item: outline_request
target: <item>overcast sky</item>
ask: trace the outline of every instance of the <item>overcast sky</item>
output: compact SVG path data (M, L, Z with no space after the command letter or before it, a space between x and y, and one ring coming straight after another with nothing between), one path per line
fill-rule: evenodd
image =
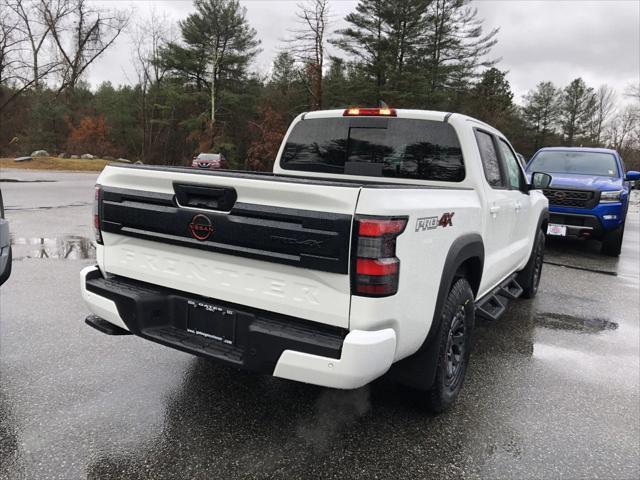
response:
M541 81L549 80L561 87L580 75L589 85L596 87L605 83L611 85L620 95L630 83L640 84L640 0L551 0L541 1L519 0L477 0L472 3L478 10L486 29L499 27L498 42L493 51L493 56L501 59L497 67L507 72L516 101L520 102L522 95ZM295 13L297 0L240 0L247 9L247 20L257 31L263 50L256 60L255 69L266 74L273 58L287 35L287 29L295 26ZM125 36L90 69L89 80L94 85L106 80L116 84L133 82L135 78L131 64L131 40ZM190 0L149 0L95 1L107 7L130 5L135 11L135 18L139 21L149 16L152 9L176 22L194 10ZM330 6L334 29L342 26L344 16L355 8L356 0L332 0ZM330 47L330 54L340 54Z

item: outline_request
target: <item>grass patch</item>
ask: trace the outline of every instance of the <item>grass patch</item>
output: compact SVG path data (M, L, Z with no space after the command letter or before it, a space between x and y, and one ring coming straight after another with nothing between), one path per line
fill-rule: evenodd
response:
M34 157L31 161L21 162L15 162L13 158L0 158L0 169L18 169L41 170L56 170L100 172L108 163L118 163L110 160L94 159L90 160L76 159L65 159L54 157Z

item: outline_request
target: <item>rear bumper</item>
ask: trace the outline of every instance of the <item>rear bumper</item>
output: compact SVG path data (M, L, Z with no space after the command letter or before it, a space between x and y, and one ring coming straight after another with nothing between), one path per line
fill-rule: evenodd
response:
M87 289L87 277L101 275L100 270L94 266L90 266L84 268L80 273L81 294L83 299L91 312L97 316L125 330L129 330L119 313L116 305L114 301L96 294Z
M218 360L239 367L270 374L282 378L329 387L347 389L360 387L385 373L393 362L396 344L395 332L391 329L369 332L347 330L212 299L208 299L121 277L104 278L97 267L88 267L81 271L81 285L82 295L90 310L96 315L143 338L189 353ZM211 303L234 312L235 331L233 345L186 331L187 302L193 300Z
M396 346L396 338L394 329L385 329L377 331L351 331L345 338L340 359L335 360L328 358L291 350L284 351L280 357L273 374L274 376L307 383L336 388L349 389L358 388L367 384L387 372L392 364Z

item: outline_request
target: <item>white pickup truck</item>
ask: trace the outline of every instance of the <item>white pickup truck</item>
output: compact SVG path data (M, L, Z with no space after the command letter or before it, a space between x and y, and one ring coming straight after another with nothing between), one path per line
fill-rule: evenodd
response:
M451 406L460 391L468 362L475 316L497 319L511 298L535 296L541 274L547 217L547 199L536 189L547 187L551 177L537 172L529 185L510 144L498 130L467 116L433 111L355 108L302 114L294 120L280 148L272 173L261 173L134 165L108 165L97 179L94 216L98 264L81 272L82 295L92 313L85 322L106 334L133 334L170 347L278 377L346 390L360 387L388 372L397 380L425 391L425 403L436 412Z

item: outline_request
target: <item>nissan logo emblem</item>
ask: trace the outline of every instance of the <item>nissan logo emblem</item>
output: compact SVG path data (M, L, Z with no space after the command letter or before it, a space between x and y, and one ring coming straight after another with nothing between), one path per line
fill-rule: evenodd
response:
M205 241L213 234L214 230L211 220L206 216L202 214L196 214L192 219L188 226L191 234L194 238L200 241Z

